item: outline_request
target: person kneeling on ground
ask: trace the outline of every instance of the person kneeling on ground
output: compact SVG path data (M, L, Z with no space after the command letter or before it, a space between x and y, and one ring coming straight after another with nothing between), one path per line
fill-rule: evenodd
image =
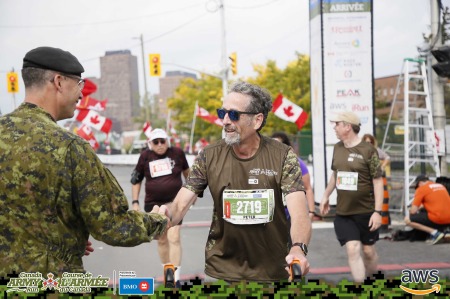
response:
M441 230L450 225L450 197L448 192L444 185L430 181L428 177L424 175L420 175L415 179L416 189L415 196L409 211L410 215L404 218L406 225L419 230L427 232L431 235L431 244L437 244L441 242L445 234ZM420 209L422 205L424 209Z

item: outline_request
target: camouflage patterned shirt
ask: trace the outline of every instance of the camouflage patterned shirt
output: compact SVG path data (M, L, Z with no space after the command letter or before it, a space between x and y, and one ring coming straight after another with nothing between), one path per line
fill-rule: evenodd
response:
M285 258L289 251L289 227L281 194L287 195L291 193L304 190L301 171L297 157L291 147L270 138L261 136L260 145L255 155L247 159L238 158L232 148L222 140L212 145L208 146L199 154L191 168L185 187L198 195L208 186L214 201L214 207L211 226L205 252L205 273L213 277L230 281L246 280L251 281L276 281L287 279L288 275L284 268ZM269 223L244 225L234 224L225 221L223 193L225 189L245 190L266 189L273 189L275 197L273 219Z
M164 231L168 221L160 215L152 215L134 211L128 211L128 202L121 187L107 168L103 165L87 142L59 126L49 114L34 104L23 103L17 110L0 118L0 225L2 232L0 236L0 277L13 272L35 272L60 274L64 272L84 272L82 260L89 235L108 244L115 246L132 246L151 241L154 236Z

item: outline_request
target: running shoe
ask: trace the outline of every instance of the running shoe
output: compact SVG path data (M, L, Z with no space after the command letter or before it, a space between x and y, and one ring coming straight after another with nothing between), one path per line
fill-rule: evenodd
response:
M433 245L438 244L443 240L444 234L444 233L438 231L436 234L432 235L431 240L432 238L432 240L431 244Z

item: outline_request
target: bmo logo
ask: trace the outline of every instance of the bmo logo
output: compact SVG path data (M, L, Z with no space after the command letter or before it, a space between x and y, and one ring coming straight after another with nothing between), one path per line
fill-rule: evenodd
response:
M150 295L154 294L154 278L143 278L137 277L127 278L129 277L124 278L120 277L119 280L119 295Z
M150 287L148 282L146 281L141 281L139 284L139 290L143 292L147 292L148 291Z

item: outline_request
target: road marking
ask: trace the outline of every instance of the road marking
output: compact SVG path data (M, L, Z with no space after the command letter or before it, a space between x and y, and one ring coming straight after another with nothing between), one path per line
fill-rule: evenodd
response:
M183 221L182 226L183 227L210 227L211 223L210 221ZM334 226L333 222L313 222L312 224L312 228L315 229L320 229L333 228Z

